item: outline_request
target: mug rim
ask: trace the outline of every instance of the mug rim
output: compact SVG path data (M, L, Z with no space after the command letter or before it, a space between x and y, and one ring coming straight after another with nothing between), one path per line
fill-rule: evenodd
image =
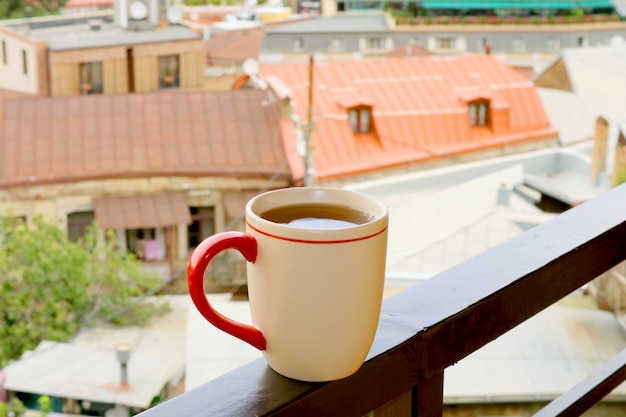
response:
M260 234L285 240L294 241L303 243L312 242L343 243L367 239L383 233L388 229L388 209L386 205L376 198L370 195L359 191L346 188L320 187L290 187L269 191L255 196L247 203L245 213L246 226L249 231L254 231ZM373 213L375 217L366 223L334 229L320 229L301 227L295 227L273 222L260 217L259 213L277 207L302 203L317 203L315 202L332 204ZM349 199L349 203L341 200Z

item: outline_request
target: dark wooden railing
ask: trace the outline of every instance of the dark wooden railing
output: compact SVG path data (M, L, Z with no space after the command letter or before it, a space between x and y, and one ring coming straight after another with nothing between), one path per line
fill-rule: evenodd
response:
M443 381L445 369L574 291L604 272L626 259L626 186L620 186L508 241L394 296L384 301L378 333L367 360L357 373L345 379L328 383L312 384L289 380L275 373L260 359L142 413L140 417L295 416L441 416L443 408ZM621 353L602 368L539 412L540 416L576 416L599 401L625 378L626 353Z

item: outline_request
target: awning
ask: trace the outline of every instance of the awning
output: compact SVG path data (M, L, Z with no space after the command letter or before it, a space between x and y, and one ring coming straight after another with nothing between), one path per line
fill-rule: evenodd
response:
M190 224L192 221L189 208L186 202L185 194L180 192L130 196L110 196L94 199L94 213L95 219L101 229L134 229L158 227L180 224Z
M577 7L590 8L613 8L613 3L609 0L555 1L527 0L511 0L513 1L499 0L476 1L468 0L456 0L452 1L442 0L423 1L422 6L427 9L572 9Z

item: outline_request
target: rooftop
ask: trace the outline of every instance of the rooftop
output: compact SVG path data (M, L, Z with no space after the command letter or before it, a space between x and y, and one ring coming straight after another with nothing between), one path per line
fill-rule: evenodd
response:
M267 29L267 33L324 33L359 32L372 33L391 32L393 28L392 24L384 14L370 13L361 15L349 15L321 16L311 19L304 20L293 23L286 23L274 26Z
M168 382L175 385L182 381L186 359L185 350L187 343L185 322L188 296L167 296L171 311L164 316L154 318L144 327L123 327L105 326L88 329L79 334L72 343L43 342L33 351L25 353L21 358L5 367L6 375L5 390L43 394L65 398L72 398L104 403L122 404L130 407L147 408ZM131 344L132 350L128 366L128 387L121 386L121 369L115 353L115 345L122 342Z
M131 45L147 43L179 41L201 39L202 35L186 27L173 25L152 30L142 30L134 31L124 29L115 24L103 21L97 30L92 29L88 23L79 23L71 25L37 28L29 30L28 35L30 39L47 42L51 51L58 51L78 49L95 48L125 45Z
M289 175L284 163L278 118L278 109L267 91L256 90L226 91L221 92L201 91L178 91L123 95L99 95L63 97L6 98L0 101L0 188L28 184L55 183L93 179L142 177L158 175L181 176L212 176L235 175L250 177L270 176L274 174Z
M557 132L551 128L533 84L514 69L493 56L476 56L395 58L324 62L314 63L313 128L314 167L316 176L322 181L448 158L464 154L492 149L504 150L514 144L552 141L556 144ZM293 99L300 120L306 121L309 104L309 65L302 63L285 64L261 64L260 77L277 80L272 86L281 85L280 93ZM498 111L506 112L506 120L490 128L470 128L467 102L480 99L489 99L494 113ZM372 132L355 134L351 129L346 109L354 106L372 106ZM293 131L289 136L289 122L285 122L284 138L287 154L296 153ZM291 167L295 178L304 174L301 160L294 159Z

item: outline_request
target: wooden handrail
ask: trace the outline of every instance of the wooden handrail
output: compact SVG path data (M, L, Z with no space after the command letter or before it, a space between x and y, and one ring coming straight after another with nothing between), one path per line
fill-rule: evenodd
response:
M510 240L394 296L384 302L377 336L366 362L357 373L343 380L319 384L310 384L287 379L275 373L260 359L142 413L141 417L200 416L361 416L388 403L409 397L409 401L397 401L407 409L396 415L442 416L443 380L445 369L582 286L626 258L626 185L622 185ZM600 391L594 392L582 399L588 403L598 402L602 397Z

